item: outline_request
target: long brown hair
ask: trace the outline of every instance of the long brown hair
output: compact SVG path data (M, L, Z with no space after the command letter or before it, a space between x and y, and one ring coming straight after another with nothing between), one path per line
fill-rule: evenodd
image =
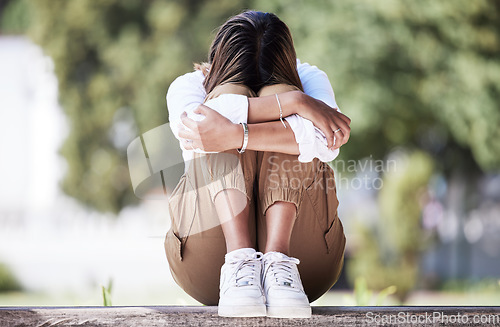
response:
M296 66L296 55L291 34L286 24L274 14L254 11L247 11L232 17L221 26L216 35L209 52L208 61L209 66L203 66L209 70L203 84L208 94L218 85L228 83L236 83L243 84L251 88L256 94L263 86L283 83L293 85L303 90Z

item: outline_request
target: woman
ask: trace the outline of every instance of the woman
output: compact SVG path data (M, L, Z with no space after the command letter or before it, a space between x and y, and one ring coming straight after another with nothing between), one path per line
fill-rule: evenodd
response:
M179 77L170 86L167 97L171 127L182 146L186 169L169 201L172 226L165 239L166 253L174 279L186 292L202 303L212 305L218 303L220 316L310 317L311 311L309 303L328 291L338 278L342 267L345 241L342 225L337 215L338 204L332 169L324 162L333 160L338 155L338 148L348 141L350 120L338 111L331 87L325 74L316 68L297 61L291 35L286 25L273 14L249 11L229 19L219 30L210 49L209 63L197 67L197 71Z

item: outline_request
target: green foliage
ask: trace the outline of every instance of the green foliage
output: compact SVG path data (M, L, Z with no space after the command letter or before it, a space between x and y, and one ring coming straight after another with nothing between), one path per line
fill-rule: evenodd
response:
M10 269L5 264L1 263L0 264L0 292L17 291L21 290L22 288L19 282Z
M354 282L354 289L352 297L348 297L349 301L355 303L356 306L368 306L372 305L375 295L375 305L378 306L382 305L387 297L395 293L397 289L397 287L393 285L389 286L382 290L377 294L374 294L374 292L368 288L366 279L363 277L357 277Z
M374 293L370 290L369 290L367 286L366 279L365 279L361 277L357 277L354 283L354 297L356 304L356 306L368 306L373 294Z
M359 236L353 259L348 264L349 278L353 279L359 276L366 278L369 287L376 289L382 289L392 284L397 287L396 295L402 303L407 295L416 286L418 271L419 255L425 248L426 236L421 226L421 216L420 199L425 192L428 183L434 169L433 160L425 153L415 150L412 154L400 153L396 155L396 171L385 175L383 179L383 186L379 193L380 217L375 226L358 226Z
M102 293L103 299L103 305L106 306L112 306L111 294L112 290L112 279L110 279L108 283L108 286L106 287L102 285L101 286Z
M397 288L395 285L391 285L380 291L376 297L375 305L377 306L381 306L384 302L384 301L388 296L396 293L397 292Z
M447 280L440 288L441 290L446 291L452 292L475 293L498 293L500 290L500 279L494 278L484 278L479 280L461 279L455 279Z
M359 159L372 155L374 159L382 159L397 146L422 149L436 158L437 167L447 175L456 166L466 173L482 170L498 170L500 166L500 113L497 100L500 95L500 6L499 2L483 0L432 1L389 0L379 1L322 0L316 1L254 0L224 1L138 0L69 1L63 0L10 0L2 17L2 26L12 26L11 31L21 30L29 18L29 35L53 58L59 83L61 103L68 117L70 132L61 151L69 164L62 186L65 192L91 207L104 211L118 212L122 207L135 201L130 185L125 156L126 145L137 135L166 122L165 93L174 78L192 69L192 63L204 60L215 29L228 17L249 8L277 13L292 29L299 58L317 65L328 73L336 92L339 105L352 120L352 135L348 146L343 147L341 154L344 158Z
M275 12L289 25L293 33L299 58L317 65L327 72L336 92L339 105L352 120L352 133L349 144L340 151L344 157L350 159L369 157L382 158L395 146L422 148L437 158L441 169L447 172L461 160L463 171L477 170L479 165L483 170L500 170L500 112L498 103L500 89L500 2L483 0L432 1L391 0L377 1L364 0L358 1L343 0L329 1L273 1L259 0L256 7Z
M422 1L400 0L320 0L316 1L256 0L187 1L175 0L100 0L9 0L2 14L0 26L2 33L21 33L28 29L28 34L54 61L59 84L60 101L68 118L70 132L61 150L69 165L62 186L65 192L94 209L115 212L136 201L130 185L125 153L128 143L136 136L168 121L164 95L174 78L192 69L192 63L205 60L214 30L227 18L247 8L274 12L288 24L294 36L298 57L325 70L332 82L340 107L352 120L352 134L348 145L342 148L341 155L347 159L383 159L399 147L412 152L399 163L400 171L384 173L384 187L380 193L381 220L374 226L359 226L359 241L349 269L351 279L364 275L367 285L358 289L383 289L390 285L397 285L397 295L401 301L416 284L418 258L425 236L420 227L419 194L435 168L449 176L452 172L467 175L500 169L500 54L500 2L486 0ZM106 304L106 290L103 286L103 295Z
M28 0L11 0L6 2L3 12L0 9L0 31L4 34L17 34L24 33L28 27L30 23L30 9Z
M375 226L359 226L355 244L355 252L348 271L351 282L358 276L364 276L370 288L381 289L389 285L397 285L397 295L401 302L415 285L417 276L417 265L424 241L420 223L420 210L417 191L424 187L433 169L441 170L446 177L454 174L473 176L481 172L500 170L500 111L499 107L500 87L500 2L487 0L471 1L395 0L373 1L368 0L274 1L256 0L257 8L277 13L292 29L299 59L318 65L326 71L333 85L340 108L352 119L350 141L341 151L341 157L349 160L367 158L384 159L397 148L416 150L415 158L421 165L413 164L402 173L384 172L384 186L380 193L381 218Z
M229 16L238 12L242 2L223 1L217 2L170 1L108 0L104 1L82 0L75 1L57 0L41 0L28 3L33 14L29 34L55 62L55 70L58 77L61 103L69 119L69 134L61 150L68 163L68 169L62 184L63 191L89 206L102 211L117 212L126 205L136 201L131 188L126 159L126 147L134 137L168 121L165 99L166 90L174 78L191 70L194 62L205 60L212 37L210 32Z

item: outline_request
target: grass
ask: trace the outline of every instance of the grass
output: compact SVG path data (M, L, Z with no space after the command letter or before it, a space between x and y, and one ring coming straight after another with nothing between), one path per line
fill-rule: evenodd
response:
M3 263L0 263L0 292L16 291L20 291L22 288L19 282L7 265Z

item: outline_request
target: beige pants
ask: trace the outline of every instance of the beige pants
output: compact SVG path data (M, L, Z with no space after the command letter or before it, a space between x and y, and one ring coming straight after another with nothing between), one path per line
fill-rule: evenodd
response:
M165 250L172 274L175 280L187 293L200 302L207 305L214 305L218 304L220 271L226 251L225 240L213 200L220 191L227 189L236 189L245 194L249 202L251 222L250 231L256 250L264 250L266 243L266 211L274 202L283 201L294 203L298 207L290 244L290 255L300 259L299 270L305 291L311 303L330 289L336 282L342 269L345 245L345 238L342 224L337 214L338 203L333 170L326 164L316 159L309 163L299 163L297 156L270 152L248 151L240 155L236 150L215 154L197 154L170 197L169 206L172 225L165 238ZM224 93L235 93L253 96L252 92L241 86L227 84L217 87L208 98ZM260 95L280 93L294 89L286 85L275 85L262 89Z

